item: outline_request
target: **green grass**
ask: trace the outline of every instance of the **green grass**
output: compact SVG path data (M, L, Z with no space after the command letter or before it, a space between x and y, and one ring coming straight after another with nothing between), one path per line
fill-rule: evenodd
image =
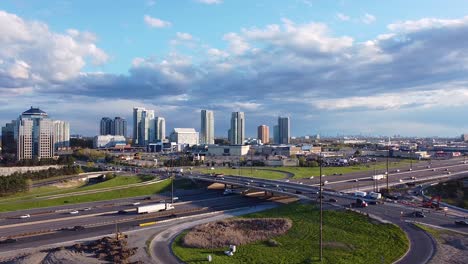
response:
M115 178L101 183L85 186L62 189L57 187L47 186L36 188L29 192L28 193L18 194L0 200L0 212L26 209L71 204L121 198L143 195L152 194L158 192L167 187L169 181L164 182L147 186L137 187L130 187L130 188L93 194L89 194L46 200L32 200L32 198L38 198L55 194L62 194L71 193L79 191L96 190L104 188L121 186L146 181L152 179L152 178L147 177L119 176Z
M217 168L213 170L209 168L199 168L195 169L203 173L221 173L227 175L236 175L267 179L282 179L286 178L286 174L280 172L274 171L270 171L260 168L253 168L253 170L252 171L250 167L242 167L241 170L237 169L227 168ZM269 167L267 168L270 169L277 170L277 168Z
M320 176L319 167L254 167L252 172L250 167L241 167L241 170L229 168L217 168L213 170L209 168L196 168L195 170L205 173L222 173L226 175L236 175L268 179L282 179L287 178L285 174L280 172L288 172L294 174L294 179L310 178L312 176ZM370 163L366 165L361 165L342 167L322 167L322 174L328 175L339 174L344 174L356 172L370 171L376 169L377 173L383 174L386 169L386 162L377 162L374 167L374 163ZM409 166L410 160L400 160L398 161L393 161L388 164L390 168ZM417 163L419 161L413 161L413 163ZM269 171L274 170L276 171Z
M68 204L74 204L88 202L100 201L123 198L139 196L145 195L149 195L162 192L167 190L170 186L170 181L165 181L147 186L135 187L112 191L89 194L59 198L47 200L25 201L17 203L5 204L0 205L0 212L22 210L26 209L48 207L52 206L56 206Z
M344 174L356 172L370 171L376 169L377 173L383 173L386 169L386 162L380 162L375 164L361 165L342 167L322 167L322 174L327 175L340 174ZM316 177L320 175L320 167L278 167L273 169L282 171L289 172L294 174L294 179L310 178L312 176ZM390 168L401 167L406 165L410 162L407 160L403 160L396 162L391 162L389 165ZM415 163L415 161L412 162Z
M426 195L430 196L433 195L441 195L442 201L462 208L468 209L468 190L464 186L464 181L468 181L468 178L461 179L449 181L432 186L426 189Z
M264 241L257 242L239 247L233 258L223 255L224 248L216 249L206 249L186 248L182 246L181 241L184 233L178 236L172 245L173 252L183 261L188 264L205 263L208 255L212 254L214 263L263 263L274 264L289 263L313 263L318 262L318 256L319 212L314 206L295 203L297 204L286 205L266 211L247 215L243 217L287 217L293 221L293 225L287 234L273 238L281 245L277 247L268 246ZM404 254L409 247L409 243L403 231L393 224L387 224L373 223L364 216L352 212L334 211L324 211L324 242L325 246L323 250L324 258L323 263L383 263L392 263Z

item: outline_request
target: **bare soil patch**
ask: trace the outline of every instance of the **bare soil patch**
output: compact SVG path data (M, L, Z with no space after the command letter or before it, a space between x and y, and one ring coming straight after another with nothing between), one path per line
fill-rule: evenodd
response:
M235 219L219 221L205 224L195 227L187 233L182 242L184 246L195 248L218 248L233 245L242 245L254 242L267 240L279 235L285 234L292 226L292 221L287 218L254 218L252 219Z
M468 236L457 233L451 232L447 232L441 231L438 236L434 236L437 242L437 250L435 255L430 262L430 264L448 263L453 264L465 264L468 259Z

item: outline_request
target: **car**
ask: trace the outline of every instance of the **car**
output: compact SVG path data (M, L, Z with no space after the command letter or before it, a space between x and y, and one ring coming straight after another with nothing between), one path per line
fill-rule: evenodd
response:
M17 242L17 239L11 238L7 238L7 239L0 241L0 244L14 243Z
M423 212L417 211L415 212L413 212L412 215L413 217L424 218L425 216Z
M397 169L396 171L397 173L400 172L400 169Z
M266 187L268 186L265 184L260 185L265 188Z
M332 202L337 202L337 199L333 198L331 198L327 201Z
M247 182L246 185L250 185L250 182Z
M451 174L450 170L449 172L448 170L447 174Z
M286 179L285 182L290 182L290 180L288 179Z
M85 229L85 227L83 226L75 226L70 230L75 231L80 231Z
M455 223L457 225L461 225L468 226L468 220L456 220Z
M428 168L428 169L432 167L428 165L428 166L425 167Z
M432 171L436 171L437 170L433 168Z
M119 210L117 213L117 214L122 215L124 214L128 214L130 212L123 210Z
M72 215L76 214L79 214L79 211L75 210L73 210L68 213L70 214L74 214Z
M26 215L22 215L18 218L22 219L26 219L32 217L28 214L24 214Z
M412 171L414 169L411 168L407 171Z
M314 176L310 176L309 180L310 179L314 179Z
M82 210L84 211L89 211L93 208L87 207Z
M443 169L446 171L448 171L448 168Z
M304 182L299 182L300 185L304 184L302 183Z
M153 198L149 196L147 197L145 197L144 200L151 200Z
M136 206L142 204L139 202L135 202L131 204L134 206Z
M324 181L323 184L323 185L328 184L328 181Z
M356 182L360 181L357 179L352 180L355 182Z

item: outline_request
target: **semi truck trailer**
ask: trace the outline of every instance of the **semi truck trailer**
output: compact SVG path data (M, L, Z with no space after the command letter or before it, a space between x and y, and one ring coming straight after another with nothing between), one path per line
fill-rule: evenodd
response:
M141 206L137 207L137 213L139 214L146 213L150 213L163 211L170 210L174 209L174 206L172 204L166 203L161 203L157 204L154 204Z

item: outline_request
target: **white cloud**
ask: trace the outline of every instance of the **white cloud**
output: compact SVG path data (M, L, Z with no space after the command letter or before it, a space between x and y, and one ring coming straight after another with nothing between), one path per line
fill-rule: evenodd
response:
M437 89L391 93L382 93L377 95L363 96L357 96L334 99L324 99L318 100L313 103L315 105L320 109L339 110L358 108L363 108L379 110L394 109L398 109L408 107L417 107L428 108L438 106L460 106L465 105L468 100L468 85L465 83L447 87L443 89Z
M204 4L212 5L213 4L220 4L224 1L220 0L195 0L198 2Z
M190 34L188 33L178 32L177 31L176 36L179 40L188 41L192 40L193 38L194 37Z
M225 40L229 42L229 50L233 53L237 55L241 55L248 51L250 49L250 45L245 41L245 39L236 33L232 33L225 34L223 38Z
M367 13L361 18L361 21L366 24L371 24L375 22L376 21L376 17L374 15Z
M428 18L424 18L419 20L398 22L388 25L388 30L395 31L407 33L412 32L430 29L445 28L450 28L464 26L468 25L468 15L460 19L444 19Z
M342 13L337 13L336 16L336 18L342 21L348 21L350 20L350 16L348 16Z
M152 17L148 15L145 15L144 18L145 23L149 26L155 28L164 28L169 27L171 26L171 22L162 20L161 19Z
M88 32L83 32L73 29L69 29L65 34L61 34L50 31L46 24L36 21L27 21L15 15L2 11L0 11L0 59L0 86L30 86L33 81L36 84L49 81L63 81L76 77L86 64L88 59L93 63L98 65L107 62L108 56L105 52L96 46L97 37L93 34Z
M207 50L207 54L214 57L220 57L224 58L229 56L230 55L226 52L222 50L214 48L210 48Z
M146 5L152 7L150 6L154 6L156 3L156 1L154 0L147 0Z
M338 52L353 45L353 38L345 36L336 38L330 36L329 29L325 24L319 23L312 23L297 25L293 22L287 19L283 19L283 23L281 26L276 24L269 25L264 29L253 28L249 29L245 29L242 31L247 39L267 42L274 45L285 48L289 48L296 51L305 52Z

